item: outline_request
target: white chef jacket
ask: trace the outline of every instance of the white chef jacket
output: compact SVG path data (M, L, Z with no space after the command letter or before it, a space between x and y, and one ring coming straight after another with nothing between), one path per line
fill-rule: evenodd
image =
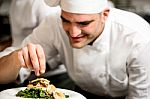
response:
M54 11L60 10L60 7L49 7L49 6L45 4L44 0L12 0L10 8L10 17L11 31L13 42L12 47L7 48L6 50L0 53L0 56L2 56L6 55L15 49L15 47L18 47L26 36L28 36L31 32L32 34L33 29L37 27L41 22L43 19L49 15ZM53 70L54 71L45 72L47 73L42 76L46 77L44 76L50 76L58 74L65 73L66 71L65 67L62 65L57 64L57 63L55 62L60 60L57 60L57 56L52 60L47 60L48 64L51 65L51 69L55 69L55 71ZM30 70L23 68L20 71L19 75L20 77L20 81L22 82L27 79L30 74ZM59 66L57 69L56 66L59 65Z
M150 25L139 16L130 12L128 12L113 8L111 8L108 19L107 19L104 30L102 33L92 45L87 45L80 49L71 48L70 44L65 32L62 27L60 16L60 12L52 14L40 24L40 26L34 30L32 34L25 39L23 45L26 45L27 42L31 42L43 45L47 60L55 55L55 54L59 53L63 63L64 63L70 76L75 82L79 86L84 90L99 95L108 95L114 97L122 96L126 96L126 99L150 99L150 60L149 62L150 56Z

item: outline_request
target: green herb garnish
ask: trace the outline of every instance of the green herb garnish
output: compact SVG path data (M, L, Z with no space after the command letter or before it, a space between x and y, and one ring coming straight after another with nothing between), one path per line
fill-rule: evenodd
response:
M17 97L28 98L42 98L49 99L53 99L51 95L49 94L47 94L49 93L41 89L37 88L33 88L29 89L27 88L24 90L19 91L16 95Z

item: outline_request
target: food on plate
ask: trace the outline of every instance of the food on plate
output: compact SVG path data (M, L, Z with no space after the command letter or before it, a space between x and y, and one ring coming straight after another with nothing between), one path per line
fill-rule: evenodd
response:
M30 98L37 98L52 99L64 99L69 97L70 96L66 95L55 87L53 84L50 84L50 81L46 79L42 78L38 78L36 79L28 82L30 83L28 84L26 89L24 90L19 91L16 95L17 97Z

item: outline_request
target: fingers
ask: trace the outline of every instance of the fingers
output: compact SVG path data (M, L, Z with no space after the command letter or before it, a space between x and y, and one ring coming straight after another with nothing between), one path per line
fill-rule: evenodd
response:
M45 59L45 55L43 50L41 46L39 45L37 45L30 43L28 44L27 45L27 46L21 49L18 53L19 60L22 66L28 68L32 69L34 70L36 75L38 76L43 73L45 72L45 62L46 64Z
M26 47L22 48L23 60L24 58L25 66L26 66L31 69L33 69L31 61L29 56L28 49L29 48Z
M32 63L32 67L33 67L36 75L39 76L40 74L39 70L40 71L39 65L39 61L36 50L36 45L29 43L27 46L29 50L29 56Z
M45 60L45 55L43 49L40 45L37 45L37 49L36 50L39 61L40 71L40 73L43 73L41 74L45 73L45 68L46 70L45 65L46 61Z

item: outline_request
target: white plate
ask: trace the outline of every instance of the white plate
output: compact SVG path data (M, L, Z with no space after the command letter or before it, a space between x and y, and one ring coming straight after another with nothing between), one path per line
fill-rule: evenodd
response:
M18 88L14 88L5 90L0 92L0 99L28 99L26 98L16 97L15 95L21 90L23 90L27 87L22 87ZM77 93L77 92L65 89L63 89L57 88L67 95L69 95L69 98L65 98L68 99L86 99L84 96L79 93Z

